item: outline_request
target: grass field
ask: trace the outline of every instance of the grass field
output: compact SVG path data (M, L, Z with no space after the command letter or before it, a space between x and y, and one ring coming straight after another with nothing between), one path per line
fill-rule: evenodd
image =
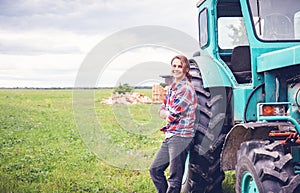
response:
M73 108L73 90L23 90L0 90L0 188L0 192L87 192L120 193L154 193L155 189L151 181L146 167L151 161L155 151L159 146L163 137L157 127L164 123L155 118L152 113L158 107L154 105L133 105L125 109L101 104L102 99L109 96L112 90L95 90L94 97L94 106L91 110L96 113L97 121L101 126L100 130L85 128L80 125ZM228 173L224 183L225 193L234 193L233 173ZM150 96L152 90L142 90L142 92ZM135 160L130 160L129 155L133 156ZM122 157L125 151L127 156Z

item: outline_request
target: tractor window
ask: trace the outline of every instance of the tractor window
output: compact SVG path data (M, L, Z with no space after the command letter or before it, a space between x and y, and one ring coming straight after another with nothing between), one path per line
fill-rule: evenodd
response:
M245 45L249 45L244 24L242 17L222 17L218 18L218 41L219 47L223 50L228 49L232 49L235 47Z
M295 19L294 17L295 23L294 21L295 25L295 39L300 39L300 11L295 14Z
M262 40L273 41L300 40L300 5L299 0L263 0L265 1L257 0L249 0L250 10L251 8L252 21L257 37Z
M204 9L200 12L199 17L199 33L200 31L199 35L200 47L203 47L207 45L208 43L208 24L207 9Z

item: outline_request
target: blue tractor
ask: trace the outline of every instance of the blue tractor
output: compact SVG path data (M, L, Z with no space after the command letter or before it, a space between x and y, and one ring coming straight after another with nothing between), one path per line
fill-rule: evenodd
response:
M195 53L190 60L194 86L198 97L198 104L196 124L196 133L194 146L190 152L190 158L186 176L183 185L183 192L208 193L221 193L226 170L236 170L236 193L300 193L300 41L300 0L201 0L196 4L199 11L199 39L200 51Z

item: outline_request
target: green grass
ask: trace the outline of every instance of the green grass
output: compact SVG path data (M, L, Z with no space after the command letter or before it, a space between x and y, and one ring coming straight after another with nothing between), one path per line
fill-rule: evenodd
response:
M91 110L95 112L97 121L102 127L93 130L78 127L78 119L73 109L73 92L69 90L0 90L0 192L79 192L128 193L153 193L155 190L146 167L151 162L153 154L160 144L163 137L158 127L164 123L153 115L157 112L157 105L133 105L126 108L101 104L102 99L108 97L113 90L95 90L94 100L96 105ZM224 187L227 193L233 193L234 184L231 173L230 178L226 178ZM121 157L123 152L136 154L142 152L136 159L131 161L128 157ZM151 90L141 90L146 94L151 97ZM128 169L123 165L127 161ZM108 141L111 146L104 144ZM120 150L120 157L116 156ZM140 166L132 168L135 164Z

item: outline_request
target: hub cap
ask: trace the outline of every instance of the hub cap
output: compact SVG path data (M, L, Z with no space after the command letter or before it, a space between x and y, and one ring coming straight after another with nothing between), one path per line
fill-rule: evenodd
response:
M244 193L259 193L257 186L253 178L250 173L246 172L243 176L241 187L241 192Z

